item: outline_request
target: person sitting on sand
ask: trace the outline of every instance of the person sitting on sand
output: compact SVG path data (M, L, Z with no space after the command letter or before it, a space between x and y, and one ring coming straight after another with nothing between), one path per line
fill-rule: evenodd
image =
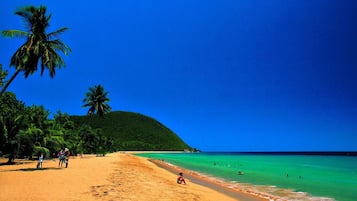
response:
M177 183L180 184L186 184L185 181L184 176L183 178L183 174L184 173L180 172L178 178L177 179Z

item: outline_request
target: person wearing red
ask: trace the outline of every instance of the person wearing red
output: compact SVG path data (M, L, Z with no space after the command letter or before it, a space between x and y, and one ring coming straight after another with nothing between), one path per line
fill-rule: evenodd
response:
M180 184L186 184L185 181L184 176L183 178L183 174L184 173L180 172L178 178L177 179L177 183Z

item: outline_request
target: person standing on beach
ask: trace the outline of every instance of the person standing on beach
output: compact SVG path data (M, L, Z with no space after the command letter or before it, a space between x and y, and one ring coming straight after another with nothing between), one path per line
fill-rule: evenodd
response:
M65 160L64 158L66 165L66 169L68 167L68 163L70 154L70 152L68 148L65 148L64 152L64 156Z
M44 156L42 151L40 151L38 157L38 161L37 166L38 170L40 168L42 168L42 164Z
M57 155L59 160L59 162L58 167L62 167L62 165L64 161L64 151L62 148L58 153Z
M185 180L183 176L183 174L184 173L180 172L178 178L177 179L177 183L180 184L186 184Z

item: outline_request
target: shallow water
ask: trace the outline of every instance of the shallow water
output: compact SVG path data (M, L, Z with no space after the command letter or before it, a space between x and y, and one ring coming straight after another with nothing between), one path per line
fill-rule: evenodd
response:
M295 155L273 154L269 155L265 154L220 153L219 153L157 153L153 154L139 154L142 156L164 160L167 162L214 177L223 179L231 183L231 188L239 187L240 188L253 189L258 192L265 192L290 200L328 200L351 201L357 200L357 157L351 156L308 155ZM239 176L238 171L244 173Z

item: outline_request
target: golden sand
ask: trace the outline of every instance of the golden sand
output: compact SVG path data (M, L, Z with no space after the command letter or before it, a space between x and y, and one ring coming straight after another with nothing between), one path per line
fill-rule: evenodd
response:
M8 200L17 201L94 201L98 200L109 201L113 200L128 201L229 201L238 200L216 190L192 183L189 179L186 179L186 185L180 185L176 183L176 179L177 175L165 169L159 167L145 158L123 153L108 154L104 157L97 157L93 155L86 155L82 157L70 157L68 168L58 168L58 160L45 160L42 169L36 169L37 161L14 160L21 164L11 165L0 165L0 201L6 201ZM1 159L0 163L5 162L5 159Z

